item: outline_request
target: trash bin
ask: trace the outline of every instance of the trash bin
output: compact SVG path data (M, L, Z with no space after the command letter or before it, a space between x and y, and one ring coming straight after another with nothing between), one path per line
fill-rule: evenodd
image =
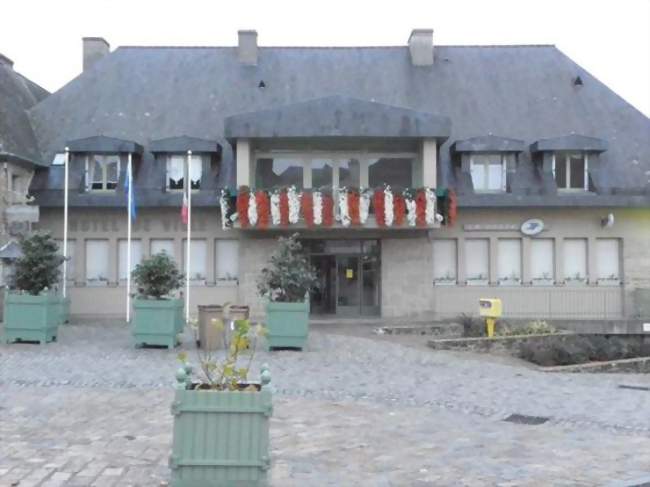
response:
M226 333L226 338L230 337L232 322L239 320L248 319L250 311L249 306L239 305L230 305L229 308L228 318L224 317L224 307L220 305L198 305L199 317L199 345L202 349L212 351L223 348L224 344L223 333ZM223 331L218 331L212 324L212 319L223 320Z
M212 351L223 347L223 332L218 331L212 324L212 319L223 320L223 306L219 305L198 305L199 331L198 345L203 349Z

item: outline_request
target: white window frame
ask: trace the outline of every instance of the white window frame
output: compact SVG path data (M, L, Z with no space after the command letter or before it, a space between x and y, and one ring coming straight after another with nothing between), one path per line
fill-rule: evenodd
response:
M131 242L132 249L131 250L131 263L132 269L129 271L126 264L127 257L128 241L127 239L118 239L117 244L117 252L118 250L117 262L118 266L117 271L119 281L127 281L128 276L143 259L143 243L141 239L132 239ZM123 266L128 275L121 276Z
M84 276L87 286L108 286L110 269L109 264L109 260L111 243L109 239L97 238L86 239L84 244L85 262L85 274ZM90 259L89 246L90 242L102 242L106 247L106 253L105 257L106 267L106 275L97 279L88 277L89 257Z
M185 190L186 180L191 179L190 174L188 174L187 165L187 154L173 153L175 154L168 154L165 158L165 186L167 191L176 192L181 192ZM171 188L170 183L169 172L172 160L182 159L183 183L182 188ZM198 188L192 188L192 192L198 192L200 189L203 176L203 158L201 154L193 154L191 157L191 165L194 165L198 160L199 173Z
M622 271L622 260L621 255L622 246L621 239L617 238L597 238L595 244L596 260L597 284L600 286L616 286L620 284ZM615 248L616 270L616 274L604 275L601 270L606 266L602 265L601 266L603 246L605 243L614 244Z
M215 270L215 282L219 283L230 284L237 284L239 280L239 268L240 264L239 255L239 251L240 241L237 239L216 239L214 247L215 256L214 260ZM224 242L236 243L237 249L237 271L236 275L228 275L224 277L219 276L220 272L219 265L219 255L220 243L226 243Z
M490 260L491 248L490 250L491 242L489 238L481 237L469 238L464 240L464 257L466 285L489 285L490 280L491 264ZM478 244L479 242L485 246L486 253L485 258L485 274L475 275L469 275L470 249L471 244Z
M339 173L341 161L356 159L360 161L360 187L367 188L369 179L369 160L387 158L411 159L413 166L413 174L417 174L416 167L422 164L421 155L415 152L379 152L357 151L294 151L280 150L278 151L255 151L252 157L253 172L250 176L252 186L255 182L257 166L260 159L286 158L294 160L302 165L303 171L303 188L312 190L312 182L311 163L312 159L329 159L332 164L332 188L340 188L340 183ZM413 186L420 184L414 182Z
M589 192L589 177L588 164L589 160L587 152L568 151L570 152L559 152L553 153L552 166L553 177L557 186L556 171L556 161L559 156L565 159L565 169L566 173L565 175L566 187L558 187L558 190L564 192ZM584 159L584 181L583 188L571 188L571 157L580 157Z
M192 238L190 244L190 249L192 252L190 258L190 285L205 285L208 275L208 240L204 238ZM196 254L196 246L192 244L202 244L204 248L204 257L201 270L203 275L196 276L191 274L193 258ZM187 260L187 239L183 239L182 248L182 261L181 268L183 275L187 274L186 268Z
M439 286L445 286L456 285L458 281L458 239L434 239L432 245L433 261L434 285ZM439 245L452 245L453 261L453 265L449 266L454 270L453 275L436 276L436 247Z
M532 239L530 245L530 261L529 259L530 268L531 284L534 286L551 286L555 284L555 268L556 264L555 245L555 238L540 238L538 239ZM544 244L548 244L550 247L550 273L544 273L542 276L534 274L534 268L533 259L535 259L535 246Z
M483 154L470 155L470 178L474 167L482 167L484 172L484 180L487 187L489 179L489 169L490 163L489 161L479 162L475 160L475 156L499 156L501 161L501 187L497 189L485 187L486 188L478 188L474 187L474 182L472 178L472 183L475 193L503 193L507 191L507 163L506 154L502 153L487 153Z
M121 159L120 154L87 154L85 158L85 175L86 191L91 192L115 192L118 186L121 173ZM100 163L102 171L102 188L93 189L92 186L96 181L91 180L90 175L90 164L95 162L95 158L101 161ZM112 189L108 189L108 182L113 183L113 181L109 181L108 178L107 164L106 162L108 158L117 158L117 167L116 172L117 178L114 182L116 187Z
M501 238L497 240L497 273L501 275L502 259L506 258L502 251L505 250L502 246L509 244L515 244L518 248L518 254L517 258L518 264L518 275L508 275L510 276L497 275L497 283L502 286L512 286L521 285L522 281L523 267L523 242L521 238Z

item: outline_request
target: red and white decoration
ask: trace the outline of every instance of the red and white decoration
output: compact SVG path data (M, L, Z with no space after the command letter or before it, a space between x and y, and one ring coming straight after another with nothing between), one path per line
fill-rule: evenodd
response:
M220 193L219 201L221 212L221 219L222 229L226 229L230 227L229 214L230 213L228 197L228 191L222 189Z
M371 205L373 205L376 222L379 227L401 227L407 225L411 227L422 227L431 226L443 220L442 215L436 213L436 191L430 188L410 189L396 195L388 184L385 188L373 191L368 189L353 190L343 187L331 193L325 193L319 190L299 192L295 186L291 186L286 189L269 192L263 190L253 191L246 187L241 187L236 204L238 217L243 228L250 227L267 228L270 224L274 226L285 226L298 224L302 219L307 227L322 226L327 227L333 225L335 218L344 227L364 225L368 222ZM227 216L228 212L227 192L222 192L220 198L223 216ZM454 193L450 198L450 220L455 219L456 207ZM222 218L222 225L224 229L230 226L227 218Z

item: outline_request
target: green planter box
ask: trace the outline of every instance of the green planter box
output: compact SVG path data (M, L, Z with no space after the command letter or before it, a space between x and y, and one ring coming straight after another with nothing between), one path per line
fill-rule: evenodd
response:
M36 341L42 344L56 340L58 332L58 326L61 321L61 308L59 304L60 298L52 294L34 295L6 292L4 303L4 339L7 344L17 341Z
M132 332L136 347L147 345L174 347L178 344L178 336L184 328L183 309L183 302L179 299L169 299L159 300L138 298L133 301L134 315L132 325Z
M62 324L69 323L70 307L70 298L64 298L61 296L57 296L58 300L57 305L59 312L59 323Z
M272 397L269 388L265 385L259 392L177 390L172 407L174 418L172 454L169 460L172 487L210 487L265 486L268 482L267 474L270 467L269 430L269 420L272 413Z
M294 348L303 349L307 341L309 326L309 301L300 303L268 302L266 307L267 317L267 348L270 350L274 348Z

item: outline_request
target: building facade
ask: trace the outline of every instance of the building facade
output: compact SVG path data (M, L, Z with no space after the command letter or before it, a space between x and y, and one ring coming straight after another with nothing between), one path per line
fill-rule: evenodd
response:
M63 163L69 153L69 251L68 282L73 314L123 317L126 295L126 204L124 184L129 159L134 167L134 192L138 213L133 230L132 254L135 261L162 250L172 255L184 271L187 241L180 213L185 189L192 193L191 305L235 301L253 306L255 316L263 313L255 282L279 235L298 232L319 274L320 286L310 296L313 315L445 318L476 311L478 297L502 297L506 316L529 319L635 319L649 315L650 275L650 121L553 46L434 46L431 30L415 30L406 46L366 48L303 48L259 47L255 31L241 31L236 48L121 47L111 52L107 42L99 38L84 38L84 72L27 111L44 167L37 167L29 188L41 213L38 226L63 239ZM279 221L274 209L293 204L291 222ZM321 205L331 203L333 221L325 222ZM367 205L367 219L351 201ZM291 187L304 197L292 201Z

